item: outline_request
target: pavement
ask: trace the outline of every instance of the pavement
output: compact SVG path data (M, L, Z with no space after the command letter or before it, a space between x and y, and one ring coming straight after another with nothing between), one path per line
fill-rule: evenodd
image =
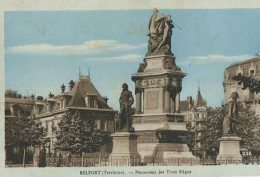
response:
M10 168L8 167L13 168L23 168L23 164L6 164L5 167L7 167ZM33 167L33 164L25 164L25 167Z

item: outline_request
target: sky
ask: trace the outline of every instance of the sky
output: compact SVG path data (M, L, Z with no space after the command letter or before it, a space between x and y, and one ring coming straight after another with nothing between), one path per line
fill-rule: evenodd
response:
M139 65L143 60L147 52L148 30L148 23L154 9L140 10L64 11L32 11L4 12L5 74L5 88L16 90L23 95L31 94L40 95L46 98L50 92L56 95L61 93L61 86L64 82L67 91L69 80L79 80L79 67L83 75L90 75L91 80L102 96L107 96L109 106L118 109L122 83L127 83L134 94L134 83L131 79L132 75L136 73ZM185 100L187 96L196 97L199 83L202 96L207 101L208 106L217 107L224 101L224 91L223 87L224 69L235 62L242 61L254 57L256 53L260 54L259 44L260 28L260 10L254 9L228 9L208 10L176 9L172 10L159 9L164 15L171 15L174 25L172 37L172 51L176 58L176 63L187 75L183 80L181 96L181 100Z

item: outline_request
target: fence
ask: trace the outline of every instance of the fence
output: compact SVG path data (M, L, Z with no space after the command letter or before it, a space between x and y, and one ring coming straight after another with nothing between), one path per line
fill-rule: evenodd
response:
M197 158L169 158L165 159L165 164L166 162L167 166L189 166L198 165L200 164L200 160Z
M133 156L126 156L114 157L110 158L106 156L105 157L99 156L101 157L92 157L72 158L65 158L47 157L46 160L47 167L95 167L114 166L140 166L141 159L137 157Z
M140 163L140 158L131 157L127 156L114 157L110 158L107 156L101 156L99 157L93 157L71 158L65 158L47 157L46 159L46 163L48 167L95 167L116 166L136 166L147 165L152 166L150 165L160 166L164 165L165 166L184 166L205 165L216 165L223 164L221 165L237 164L241 164L241 160L240 162L234 162L234 161L230 159L226 159L226 160L220 163L213 159L204 159L182 158L171 158L165 159L165 163L157 164L148 164ZM259 165L260 165L260 159L252 159L245 161L243 160L242 164Z

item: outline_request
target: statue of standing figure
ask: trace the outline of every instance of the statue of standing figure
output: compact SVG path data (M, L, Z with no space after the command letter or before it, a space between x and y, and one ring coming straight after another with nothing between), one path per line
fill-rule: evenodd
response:
M134 99L132 95L132 92L128 90L128 86L125 82L122 86L122 90L119 101L120 105L119 122L119 126L118 130L124 131L128 131L132 129L131 111L131 106L134 102Z
M239 120L237 120L238 114L238 106L236 100L237 102L237 98L239 98L239 96L237 92L233 92L230 97L232 100L229 102L228 107L227 113L224 118L223 125L223 134L234 134L235 123Z

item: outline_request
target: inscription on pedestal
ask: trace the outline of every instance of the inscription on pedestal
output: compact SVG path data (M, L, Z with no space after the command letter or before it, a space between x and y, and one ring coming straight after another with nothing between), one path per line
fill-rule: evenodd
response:
M148 91L147 94L147 109L157 109L158 107L158 103L159 91Z
M152 70L158 68L163 68L163 63L161 57L160 59L156 58L158 59L149 60L147 61L147 65L146 70Z

